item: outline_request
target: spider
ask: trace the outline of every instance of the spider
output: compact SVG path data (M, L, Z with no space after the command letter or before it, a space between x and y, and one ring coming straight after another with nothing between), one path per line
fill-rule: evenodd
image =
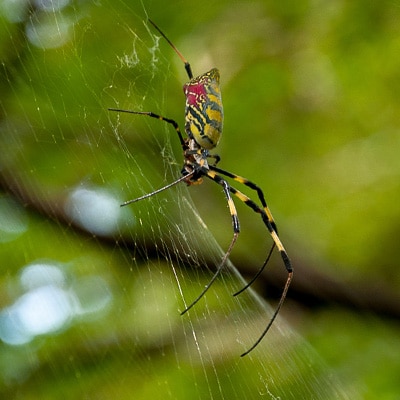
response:
M231 195L233 195L261 216L262 220L273 240L271 248L263 264L251 280L240 290L233 295L236 296L248 288L258 277L262 272L267 264L275 247L278 249L288 274L284 288L277 306L265 329L251 347L240 356L243 357L252 351L262 340L272 325L277 316L286 297L293 275L293 271L289 257L278 235L277 228L262 191L260 187L245 178L217 167L220 157L208 152L216 147L221 137L223 124L223 109L219 84L220 75L218 69L214 68L209 71L194 78L190 64L175 46L152 20L148 20L168 43L183 62L189 81L182 87L186 98L185 117L185 132L188 137L184 138L178 124L175 120L150 112L142 112L111 108L110 111L129 113L148 116L165 122L173 126L178 136L183 152L184 164L179 178L167 185L143 196L125 202L120 206L125 206L153 196L181 182L185 182L188 186L202 183L203 178L207 178L222 186L228 205L232 220L233 236L228 248L214 274L197 298L182 311L181 315L185 314L204 296L221 272L237 240L240 230L240 225L235 205ZM261 207L249 197L229 184L225 177L244 185L255 191L261 204ZM213 164L209 163L209 159L213 159Z

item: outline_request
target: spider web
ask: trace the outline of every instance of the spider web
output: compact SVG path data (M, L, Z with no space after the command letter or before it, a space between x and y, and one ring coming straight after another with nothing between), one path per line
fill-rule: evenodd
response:
M1 394L14 399L16 391L52 399L54 387L66 398L107 396L123 399L132 393L137 398L259 398L348 398L310 347L280 319L253 353L242 359L238 357L258 338L273 311L251 288L236 298L231 295L246 284L231 262L206 295L184 316L178 315L200 292L219 263L228 243L217 243L191 198L211 195L205 185L189 189L183 184L144 201L120 209L119 204L149 192L177 178L182 165L179 143L173 130L161 122L149 118L106 112L109 107L156 112L176 119L183 125L183 97L180 86L186 80L183 67L175 55L146 24L147 13L163 27L159 7L114 2L98 4L66 2L2 3L2 33L5 39L2 52L1 146L3 150L0 168L3 193L0 200L8 231L1 239L3 259L8 261L0 321L0 333L3 345ZM216 200L215 207L221 206L221 230L231 230L228 210ZM197 72L212 56L203 53L204 60L191 60ZM175 32L164 31L173 39Z

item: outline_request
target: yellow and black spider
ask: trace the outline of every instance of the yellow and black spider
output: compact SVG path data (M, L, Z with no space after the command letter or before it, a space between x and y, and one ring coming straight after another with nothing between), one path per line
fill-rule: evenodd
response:
M187 313L205 294L220 273L228 258L238 237L240 227L236 209L231 193L254 211L259 213L273 240L273 244L265 261L259 270L246 286L233 295L238 295L250 286L262 272L269 260L275 245L279 251L288 275L280 300L267 326L253 345L240 356L245 356L259 344L273 323L283 303L293 276L293 272L290 260L277 232L277 228L262 191L256 184L242 177L217 167L220 157L208 151L216 147L221 137L223 124L223 109L219 84L219 71L215 68L195 78L193 76L190 64L154 22L149 21L161 35L162 35L184 63L185 69L190 81L183 86L186 99L185 118L185 132L188 138L183 138L179 125L172 119L161 116L152 112L141 112L110 108L110 111L122 112L149 116L166 122L172 125L177 133L183 150L184 162L181 177L169 184L155 191L135 199L127 201L120 206L124 206L150 197L172 187L180 182L184 182L188 185L201 184L204 176L221 185L225 194L232 219L233 237L227 250L223 257L221 262L213 276L200 294L181 314ZM243 193L231 186L223 176L238 182L257 192L261 207ZM210 157L214 160L213 164L209 164Z

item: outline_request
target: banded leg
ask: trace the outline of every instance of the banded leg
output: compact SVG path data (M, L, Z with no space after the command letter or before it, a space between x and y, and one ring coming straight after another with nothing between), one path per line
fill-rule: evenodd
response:
M274 221L270 219L271 214L266 204L264 209L261 208L247 196L233 187L230 187L230 191L244 203L256 212L261 214L262 219L268 230L274 242L266 259L260 269L245 287L233 295L238 295L248 288L257 278L261 274L268 262L275 246L277 247L279 251L288 274L280 299L276 308L266 327L257 340L247 351L241 354L241 357L245 356L253 350L261 341L267 333L275 320L283 304L293 277L293 271L290 260L284 247L277 233ZM256 185L248 181L245 181L255 186ZM240 179L245 179L241 177L236 177ZM236 179L237 181L241 182L240 180ZM247 184L246 186L252 187ZM243 182L241 183L245 184L247 183Z
M271 213L266 203L262 190L255 184L242 177L218 168L214 166L210 166L210 170L207 176L215 180L211 175L218 176L216 173L217 172L247 186L256 191L263 207L262 209L252 200L248 196L229 185L229 191L254 211L261 214L262 219L268 230L274 242L265 261L260 269L247 285L234 295L237 295L247 289L263 271L269 260L275 245L279 251L288 274L285 285L278 304L269 322L264 330L256 341L248 350L241 354L241 358L245 356L253 350L261 341L267 333L275 320L283 304L293 277L293 271L290 260L284 247L278 236L276 226Z
M214 166L210 168L214 170L220 174L228 177L248 187L257 192L258 197L264 209L264 210L276 232L277 232L277 228L272 215L266 202L263 192L259 186L245 178Z
M200 294L185 310L181 312L181 316L191 309L205 294L218 277L226 263L237 240L240 230L240 226L235 205L231 196L230 191L230 186L223 178L211 171L206 168L201 168L200 170L204 175L208 177L222 186L228 203L230 213L232 218L233 236L229 246L222 259L216 271L213 276L204 288Z
M288 272L292 272L292 268L290 260L284 247L278 235L277 228L271 212L268 207L263 193L260 187L254 183L242 177L221 169L214 166L210 166L210 170L214 171L220 174L228 177L256 191L263 208L261 208L252 200L244 194L231 186L230 187L231 192L254 211L261 214L262 219L268 230L277 248L280 253L286 269ZM265 267L266 263L262 266ZM270 255L269 255L267 259L268 260Z

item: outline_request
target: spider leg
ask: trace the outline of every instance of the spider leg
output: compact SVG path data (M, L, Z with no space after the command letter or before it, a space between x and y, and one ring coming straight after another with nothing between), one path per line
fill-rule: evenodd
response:
M256 203L243 193L231 186L229 186L229 191L254 211L261 214L262 219L268 230L274 242L274 243L265 261L260 269L252 279L245 287L235 294L236 295L242 292L250 286L261 273L267 264L274 248L276 246L279 251L288 274L285 285L278 304L268 324L255 343L245 352L240 356L243 357L249 353L260 343L269 330L277 316L283 304L293 277L293 271L290 260L284 247L278 235L276 225L269 209L266 203L264 195L261 189L254 183L242 177L221 169L214 166L209 166L210 170L207 176L213 175L218 176L217 172L249 187L257 192L259 198L263 208L260 208Z
M194 175L196 171L194 169L193 171L182 176L176 180L170 183L165 186L158 189L152 192L137 198L130 200L126 201L120 205L122 207L139 201L153 196L163 191L168 189L177 184L190 178L190 176Z
M275 247L275 242L274 242L271 247L269 252L264 262L257 272L251 279L247 284L238 291L233 294L233 296L236 296L240 294L250 287L257 279L261 274L268 263L271 256Z
M201 168L200 171L206 176L216 182L222 186L228 203L229 209L232 219L232 224L234 233L231 241L229 246L222 259L216 271L213 276L204 288L200 294L185 310L181 312L181 315L185 314L188 311L202 298L217 278L221 272L226 263L235 244L238 237L240 231L240 227L239 220L237 215L236 208L230 193L230 185L223 178L216 174L208 170L208 168Z
M284 247L278 235L277 228L271 212L268 207L263 193L260 187L247 179L214 166L210 165L209 168L213 171L226 176L256 191L263 208L261 208L247 196L231 186L230 187L231 192L254 211L261 214L262 219L268 230L280 254L286 269L289 274L293 271L290 260ZM270 257L270 253L267 257L266 262L263 264L262 269L264 268Z
M285 299L293 276L293 272L292 271L288 273L288 277L286 282L279 302L268 324L264 330L256 341L248 350L241 354L241 357L243 357L250 353L262 340L269 330L276 318L283 304Z
M193 79L193 75L190 64L183 56L181 53L175 46L160 29L152 20L148 19L148 20L155 28L164 38L177 54L184 64L189 79Z
M127 110L113 108L109 108L108 111L121 112L133 114L144 115L163 121L164 121L172 125L177 133L182 147L185 151L186 147L186 144L178 124L175 120L161 116L152 112L143 112Z
M208 158L212 158L214 159L214 163L211 165L216 166L218 164L221 158L220 157L218 154L208 154L207 158L208 156Z

